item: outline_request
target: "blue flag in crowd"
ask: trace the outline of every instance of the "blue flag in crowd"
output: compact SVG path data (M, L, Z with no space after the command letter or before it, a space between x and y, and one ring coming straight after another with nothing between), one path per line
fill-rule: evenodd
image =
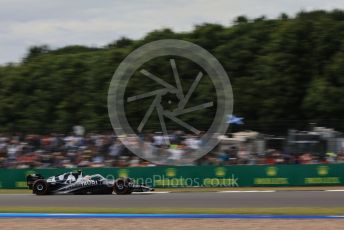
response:
M228 118L227 123L231 124L235 124L240 125L244 124L243 119L245 118L241 117L237 117L234 115L228 115L227 120Z

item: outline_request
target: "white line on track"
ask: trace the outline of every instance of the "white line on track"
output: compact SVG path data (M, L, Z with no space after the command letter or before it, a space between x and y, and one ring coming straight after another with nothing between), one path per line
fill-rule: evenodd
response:
M236 190L232 191L228 190L230 191L218 191L218 193L267 193L276 192L276 190L242 190L240 191Z
M330 192L344 192L344 190L325 190L323 191Z
M153 192L134 192L131 194L164 194L171 193L169 191L165 191L157 192L151 191Z
M34 195L31 193L27 193L29 194L0 194L0 196L6 196L10 195L19 196L17 195L21 196Z

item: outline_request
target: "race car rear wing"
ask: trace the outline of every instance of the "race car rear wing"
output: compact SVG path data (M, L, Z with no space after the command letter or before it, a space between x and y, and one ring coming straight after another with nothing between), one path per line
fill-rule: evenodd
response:
M27 182L27 186L30 188L28 189L32 189L32 187L35 181L40 179L44 179L44 177L40 174L29 174L26 178Z

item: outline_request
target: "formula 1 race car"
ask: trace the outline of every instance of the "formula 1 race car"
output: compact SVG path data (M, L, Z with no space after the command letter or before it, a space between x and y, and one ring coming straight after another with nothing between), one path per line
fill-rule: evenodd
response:
M76 172L69 172L56 176L52 176L46 179L40 174L31 174L27 176L27 184L30 190L32 188L33 193L37 195L62 194L76 194L80 195L87 194L111 194L114 192L119 195L123 195L130 194L133 192L142 192L153 191L153 189L147 186L143 185L138 185L134 184L133 180L129 178L119 178L116 180L109 180L98 174L84 176L80 170Z

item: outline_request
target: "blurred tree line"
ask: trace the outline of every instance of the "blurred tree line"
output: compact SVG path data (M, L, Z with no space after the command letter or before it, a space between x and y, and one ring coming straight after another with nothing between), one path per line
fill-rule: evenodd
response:
M196 26L192 32L176 33L169 29L158 30L147 34L143 39L137 40L122 38L102 48L87 47L75 45L53 50L46 46L31 47L20 64L9 64L0 66L0 132L44 133L49 132L65 132L71 130L72 125L84 125L88 131L100 131L111 130L107 109L107 91L113 74L119 64L131 51L148 42L160 39L182 39L196 43L211 52L222 64L228 73L232 84L234 97L234 115L245 117L245 125L239 129L251 129L271 133L285 133L288 128L304 129L312 122L344 131L344 11L336 10L329 12L323 11L301 12L291 19L284 13L277 19L257 18L253 20L240 15L229 27L215 24L204 24ZM207 85L203 84L196 96L200 101L206 98L208 94L213 93ZM188 120L211 122L213 117L195 113L189 116ZM161 60L147 68L153 73L164 75ZM143 105L141 110L136 108L128 111L128 116L143 117L145 109ZM130 87L142 91L150 84L135 80ZM185 61L181 70L187 71L192 68ZM196 77L191 71L183 76Z

